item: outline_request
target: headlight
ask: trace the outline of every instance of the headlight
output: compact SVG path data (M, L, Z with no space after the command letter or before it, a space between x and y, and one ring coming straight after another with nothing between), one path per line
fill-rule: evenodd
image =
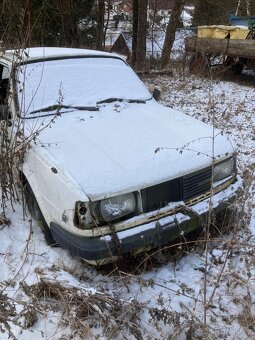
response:
M229 158L229 159L220 163L215 165L214 168L213 177L213 181L216 182L224 179L230 176L234 175L235 171L235 162L234 158Z
M135 196L133 193L130 193L118 196L117 196L99 201L92 204L92 211L99 220L103 220L104 222L108 222L116 220L121 218L134 212L136 208L136 201Z
M88 203L77 201L75 206L74 223L78 228L85 229L89 229L92 227L89 225L90 219L89 221L88 207Z
M99 201L93 202L84 202L78 201L75 206L74 223L78 228L83 229L90 229L98 225L109 222L121 219L123 217L132 214L136 209L136 198L134 193L129 193L123 195L117 196Z

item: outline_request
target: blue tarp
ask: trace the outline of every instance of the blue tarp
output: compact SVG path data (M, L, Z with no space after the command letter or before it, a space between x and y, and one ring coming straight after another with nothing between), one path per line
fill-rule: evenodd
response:
M231 25L235 26L239 26L239 25L248 27L249 29L253 29L251 28L255 27L255 16L249 17L240 17L232 15L230 17L230 21Z

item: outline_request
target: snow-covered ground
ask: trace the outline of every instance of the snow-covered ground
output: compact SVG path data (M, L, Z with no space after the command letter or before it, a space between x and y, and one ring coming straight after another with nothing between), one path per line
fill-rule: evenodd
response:
M213 234L206 251L201 235L198 242L174 247L175 251L158 252L140 256L130 263L122 263L119 267L113 265L103 269L96 269L69 254L65 249L48 247L38 226L27 216L23 217L23 207L16 202L13 209L7 205L6 214L10 220L10 225L0 224L0 339L16 338L22 340L39 339L200 339L203 334L205 339L253 339L255 332L255 259L254 255L255 229L255 133L254 84L246 84L241 80L247 76L243 74L238 79L242 83L216 79L212 80L186 76L158 76L146 79L146 83L152 89L157 86L162 92L162 101L165 105L181 110L192 116L222 129L236 142L239 174L243 175L245 184L244 195L238 202L241 213L238 219L232 221L231 227L236 229L234 233Z

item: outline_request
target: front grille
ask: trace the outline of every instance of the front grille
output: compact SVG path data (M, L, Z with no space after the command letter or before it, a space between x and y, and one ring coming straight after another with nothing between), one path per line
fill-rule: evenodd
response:
M212 168L210 167L199 171L195 173L190 174L183 177L183 201L186 201L210 190L211 186Z
M211 184L212 169L209 167L191 174L169 181L153 186L146 188L141 190L143 209L144 212L147 212L159 209L165 206L170 202L185 201L200 195L210 190Z
M165 206L170 202L174 202L182 200L182 182L180 178L173 180L169 181L153 186L141 190L143 209L144 212L147 212L159 209Z

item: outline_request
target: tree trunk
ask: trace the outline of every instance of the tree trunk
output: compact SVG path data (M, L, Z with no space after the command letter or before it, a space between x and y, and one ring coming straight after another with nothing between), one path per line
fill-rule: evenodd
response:
M136 61L136 69L141 70L144 68L146 57L146 43L147 23L147 10L148 0L139 0L138 3L139 3L138 20L137 42Z
M238 0L237 6L235 14L237 16L239 12L239 10L242 0Z
M138 25L138 10L139 12L138 0L133 0L133 8L132 12L133 14L132 33L132 65L134 68L136 63L137 57L137 43Z
M27 47L31 46L31 7L30 0L25 0L24 2L23 13L24 13L22 22L21 37L21 44L22 44Z
M58 0L56 3L58 7L59 12L61 19L62 43L65 46L74 47L78 47L79 45L78 33L76 19L76 15L74 5L74 0Z
M155 41L153 40L155 39L154 34L155 33L154 30L155 23L156 17L156 2L154 2L153 7L153 11L152 18L150 18L151 20L151 25L150 23L151 29L151 57L154 58L154 45Z
M103 34L102 49L105 50L106 35L109 24L110 18L111 1L112 0L108 0L107 3L107 8L106 19L104 23Z
M167 27L165 39L162 51L161 60L161 67L163 68L167 66L169 62L172 48L175 38L175 34L177 26L179 22L180 18L185 2L185 0L175 0L174 2L172 11L170 19Z
M247 16L251 16L251 5L250 0L246 0L247 10Z
M104 0L98 0L98 6L97 23L97 36L96 47L98 50L102 50L103 45L104 29L104 19L105 5Z

